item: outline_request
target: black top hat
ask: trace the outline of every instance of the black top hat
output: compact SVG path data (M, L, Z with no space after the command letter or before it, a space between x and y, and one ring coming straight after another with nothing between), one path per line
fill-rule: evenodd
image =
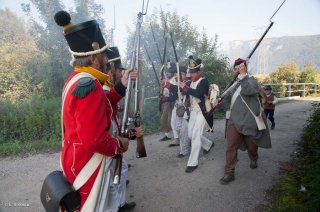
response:
M70 53L76 56L86 56L95 54L100 53L107 50L107 46L103 37L97 21L93 20L74 25L70 22L71 20L69 13L64 11L60 11L55 14L54 18L57 24L63 27L64 31L64 35L67 41L70 48Z
M109 49L112 51L107 51L108 62L107 65L107 69L108 69L112 68L110 67L110 63L113 62L116 68L123 70L127 69L122 65L120 56L119 51L117 47L110 47Z

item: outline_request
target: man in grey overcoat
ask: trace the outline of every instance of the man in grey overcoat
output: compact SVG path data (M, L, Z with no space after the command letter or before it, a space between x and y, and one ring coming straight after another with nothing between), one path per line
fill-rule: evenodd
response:
M226 164L223 178L219 179L221 184L227 184L235 179L234 174L237 161L237 152L239 148L243 150L247 149L250 160L250 168L254 169L258 166L257 162L258 158L258 147L267 148L271 148L271 143L269 131L264 113L262 111L261 103L259 99L259 85L257 81L254 77L248 75L246 60L238 58L234 64L234 71L237 72L238 76L235 82L231 87L232 87L223 100L226 103L230 105L230 109L227 113L226 138L227 145L226 156ZM262 116L259 123L254 116ZM262 124L265 127L261 127ZM258 122L259 124L259 130L258 127Z

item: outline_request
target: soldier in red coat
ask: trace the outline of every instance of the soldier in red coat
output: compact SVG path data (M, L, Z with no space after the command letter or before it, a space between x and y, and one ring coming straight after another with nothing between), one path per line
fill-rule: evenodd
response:
M108 175L112 158L118 154L123 154L128 148L129 143L127 138L119 137L113 137L109 131L111 125L112 109L125 94L126 86L128 82L129 71L126 71L120 82L118 82L106 95L102 88L102 84L109 84L109 77L105 72L107 60L106 51L110 51L106 45L100 30L98 23L94 20L75 25L71 23L70 15L64 11L60 11L55 16L55 20L57 24L63 27L63 32L69 46L69 50L73 58L70 63L74 68L64 87L62 105L62 126L63 144L61 156L61 164L64 174L69 182L75 187L80 187L79 192L81 200L80 211L117 211L118 207L102 194L108 193L105 189L104 185L108 185L109 180L106 176ZM136 76L137 72L135 71L130 73L133 80Z

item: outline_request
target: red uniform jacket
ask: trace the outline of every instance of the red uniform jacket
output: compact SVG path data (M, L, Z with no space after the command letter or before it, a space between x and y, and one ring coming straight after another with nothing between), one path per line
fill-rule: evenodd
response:
M76 88L77 82L72 86L66 95L63 109L64 125L64 144L62 150L61 160L63 169L67 179L71 183L73 183L76 177L95 152L111 157L123 153L123 149L121 148L118 140L110 135L108 131L111 125L112 107L123 97L119 94L125 93L125 88L121 83L113 88L106 94L104 93L99 81L94 79L95 88L84 98L80 98L72 95L72 91ZM100 165L85 185L80 189L81 201L81 208L88 197L96 177L98 173ZM68 82L78 72L73 72L67 81Z

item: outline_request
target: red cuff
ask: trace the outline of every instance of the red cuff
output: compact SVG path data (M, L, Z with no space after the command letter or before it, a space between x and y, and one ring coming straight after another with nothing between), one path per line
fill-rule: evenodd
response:
M187 93L189 89L189 87L185 86L182 88L182 92L185 94L187 94Z
M165 86L164 87L168 89L170 89L171 85L169 82L166 82Z

